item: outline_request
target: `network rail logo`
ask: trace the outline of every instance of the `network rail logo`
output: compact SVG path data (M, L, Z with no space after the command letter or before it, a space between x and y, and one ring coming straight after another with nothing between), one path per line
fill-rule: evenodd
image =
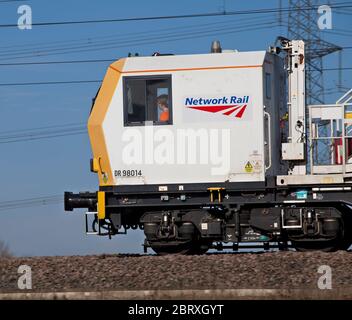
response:
M246 111L248 104L250 100L250 96L225 96L218 98L214 98L196 97L198 98L190 97L186 97L184 104L186 108L192 109L205 112L214 113L220 113L225 116L230 116L236 119L241 119Z

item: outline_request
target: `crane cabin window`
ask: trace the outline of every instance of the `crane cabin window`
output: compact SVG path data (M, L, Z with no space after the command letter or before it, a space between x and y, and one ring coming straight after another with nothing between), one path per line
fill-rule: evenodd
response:
M172 106L171 83L171 75L163 76L135 77L124 77L123 81L124 107L124 122L125 126L143 126L150 123L154 125L159 125L172 124Z

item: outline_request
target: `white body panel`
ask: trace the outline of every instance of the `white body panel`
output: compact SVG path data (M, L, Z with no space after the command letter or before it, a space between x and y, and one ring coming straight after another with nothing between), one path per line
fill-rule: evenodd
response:
M304 160L304 144L302 143L282 143L282 159L285 160Z
M211 182L243 182L264 181L266 176L265 165L264 117L264 84L263 67L267 53L263 52L252 52L173 56L127 58L121 77L135 76L172 75L172 125L124 126L124 118L123 81L119 81L103 123L104 134L112 172L120 170L140 170L143 174L138 177L114 177L115 185L160 184L206 183ZM186 99L212 98L233 97L249 97L246 109L241 118L236 118L235 113L229 116L219 113L206 112L186 107ZM187 156L195 150L188 150L180 138L179 132L186 133L188 129L205 133L208 138L207 143L198 141L197 160L193 164ZM125 157L131 142L141 140L140 160L133 163L127 163ZM145 154L147 149L159 154L171 155L170 159L163 163L152 153ZM223 155L228 152L229 157L220 165L213 156L217 154ZM219 144L219 148L225 148L227 152L214 152L214 138ZM178 158L180 150L186 150L185 162ZM153 141L159 137L165 137L160 141ZM216 130L219 135L216 140ZM174 153L169 154L173 148Z

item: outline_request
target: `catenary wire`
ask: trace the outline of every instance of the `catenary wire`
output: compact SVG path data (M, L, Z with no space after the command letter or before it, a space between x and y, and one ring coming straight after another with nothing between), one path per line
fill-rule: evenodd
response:
M308 11L315 10L320 6L316 5L314 6L304 6L297 8L268 8L245 10L232 11L214 12L192 14L174 15L159 16L139 17L109 19L76 20L68 21L41 22L33 23L31 26L55 26L72 25L93 24L102 23L125 22L150 21L163 20L185 19L192 18L199 18L221 16L246 15L255 14L263 14L282 13L291 11ZM351 8L352 5L344 4L347 2L341 2L330 5L330 7L336 9ZM0 28L10 28L17 27L17 24L1 24Z
M193 39L195 36L200 37L206 37L211 35L236 33L239 32L256 30L262 26L263 28L267 25L272 25L277 24L276 22L267 20L266 22L258 23L258 22L240 26L236 25L230 28L229 27L221 28L211 28L207 30L197 31L192 32L186 31L182 33L178 32L177 33L165 34L162 35L158 34L144 37L130 38L123 41L114 41L98 45L96 44L91 44L72 47L55 49L44 51L37 51L21 53L20 54L8 53L0 54L1 60L10 60L22 58L31 58L54 55L98 51L110 49L128 47L136 44L140 45L144 44L155 44L153 43L176 41L188 39Z

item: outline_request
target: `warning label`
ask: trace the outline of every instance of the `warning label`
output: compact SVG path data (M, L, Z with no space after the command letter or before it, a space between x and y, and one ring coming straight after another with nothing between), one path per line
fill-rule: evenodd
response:
M253 168L254 166L254 172L261 172L261 163L258 161L255 162Z
M245 166L245 171L248 173L252 173L253 172L253 168L252 164L248 161Z

